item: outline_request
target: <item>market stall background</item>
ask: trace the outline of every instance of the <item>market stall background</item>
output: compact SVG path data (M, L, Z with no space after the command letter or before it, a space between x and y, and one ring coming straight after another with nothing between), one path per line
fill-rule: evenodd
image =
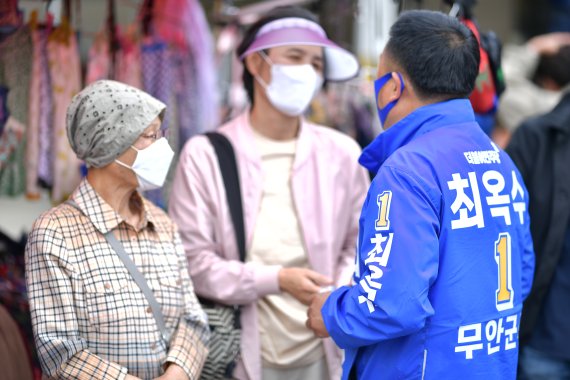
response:
M317 14L332 40L356 53L362 67L360 75L348 83L327 85L313 103L307 117L351 135L363 146L380 132L373 97L373 86L378 58L387 39L388 30L400 11L419 8L449 11L449 6L440 0L201 0L1 0L0 5L0 296L1 304L23 328L29 355L33 356L23 277L23 250L27 233L40 213L64 200L75 187L85 169L70 149L65 136L65 111L70 98L85 85L99 79L107 78L119 80L141 88L165 102L169 108L164 124L170 142L177 153L189 137L213 129L248 106L241 84L241 66L234 53L243 29L272 7L291 4L304 6ZM479 0L474 12L481 30L494 30L503 42L521 42L532 36L568 26L570 2L566 0L535 1L531 0ZM165 189L145 194L162 208L167 206L169 185ZM35 379L41 375L35 362ZM15 6L21 10L16 16L11 11Z

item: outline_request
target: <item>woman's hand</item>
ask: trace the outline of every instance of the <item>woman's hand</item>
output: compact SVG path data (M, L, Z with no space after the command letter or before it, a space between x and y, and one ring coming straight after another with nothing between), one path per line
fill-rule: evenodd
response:
M311 302L313 295L317 294L322 287L332 285L332 280L321 274L312 270L303 268L282 268L279 272L279 283L280 289L292 295L295 299L308 306Z
M155 379L156 380L189 380L188 376L184 370L179 366L175 364L171 363L167 368L164 374L161 376Z

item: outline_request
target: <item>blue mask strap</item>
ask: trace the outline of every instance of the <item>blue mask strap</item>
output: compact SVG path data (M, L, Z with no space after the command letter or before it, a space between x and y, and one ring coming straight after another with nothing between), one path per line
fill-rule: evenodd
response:
M390 102L384 107L380 108L378 104L378 99L380 91L386 83L390 80L392 76L392 71L379 78L374 82L375 88L376 100L378 111L379 117L382 125L384 125L387 117L389 113L395 105L400 98L394 100ZM402 75L398 72L396 73L399 77L401 84L400 93L404 92L405 86Z

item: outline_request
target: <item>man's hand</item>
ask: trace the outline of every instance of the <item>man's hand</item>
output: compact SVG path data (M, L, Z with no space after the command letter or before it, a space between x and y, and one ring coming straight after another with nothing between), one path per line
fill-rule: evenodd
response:
M332 280L327 277L312 270L303 268L282 268L279 272L278 278L280 289L292 295L296 299L305 305L309 305L313 296L318 293L321 287L332 285Z
M306 323L307 328L311 329L317 337L325 338L330 336L326 328L322 317L321 310L330 293L322 293L316 294L313 298L308 310L308 319Z
M188 376L184 370L179 366L175 364L171 363L169 363L167 368L164 374L161 376L155 379L156 380L189 380Z

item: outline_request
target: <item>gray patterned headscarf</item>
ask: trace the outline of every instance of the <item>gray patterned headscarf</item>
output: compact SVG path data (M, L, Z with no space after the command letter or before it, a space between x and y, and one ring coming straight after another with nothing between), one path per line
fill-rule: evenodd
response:
M143 91L119 82L108 80L100 80L86 87L73 98L67 110L67 136L73 150L80 159L84 160L89 167L103 167L112 162L132 145L155 118L162 115L166 107L163 103Z

